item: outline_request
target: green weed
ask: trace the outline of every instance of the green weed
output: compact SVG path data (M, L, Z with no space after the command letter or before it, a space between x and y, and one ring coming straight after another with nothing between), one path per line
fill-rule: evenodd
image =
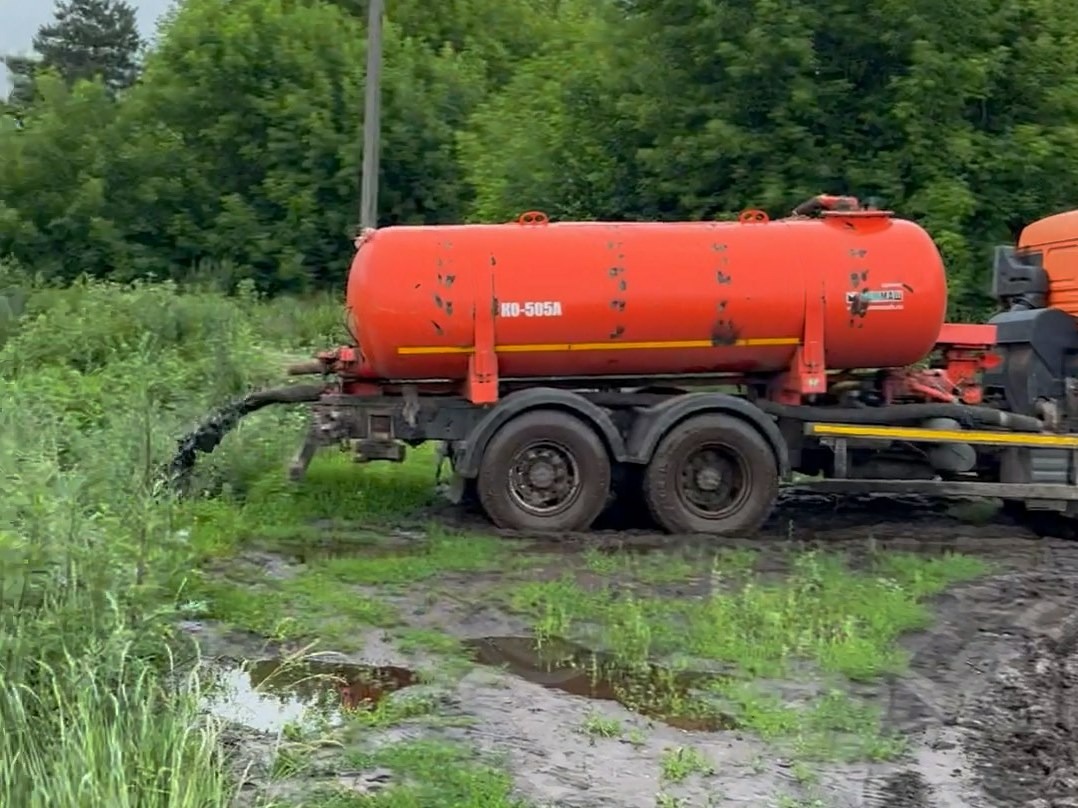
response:
M319 806L378 808L527 808L526 802L514 795L510 777L497 760L485 760L469 747L436 740L422 740L384 746L374 751L347 753L346 759L350 767L357 769L388 767L406 781L403 785L372 796L338 795L335 802L320 802Z
M360 588L365 585L389 587L420 582L445 572L471 572L496 568L506 552L504 545L489 537L450 534L435 528L403 549L387 552L375 541L353 555L314 557L287 576L274 579L259 573L252 579L229 580L216 576L207 577L192 590L207 602L207 615L261 635L282 640L318 639L343 647L356 647L362 626L396 626L396 615L383 599Z
M607 738L614 738L620 736L622 732L621 722L616 719L605 717L597 713L591 712L586 717L581 728L585 733L594 737Z
M458 655L465 653L464 649L459 640L440 631L410 627L400 627L393 632L398 647L405 653L411 653L422 650L430 651L444 657Z
M715 770L713 765L706 759L700 751L692 747L677 747L664 750L660 761L660 765L663 779L670 782L677 783L684 781L693 774L699 774L705 776L713 774Z
M204 615L222 620L237 627L274 640L284 641L318 639L347 648L356 647L362 627L391 625L395 618L393 610L381 600L341 584L323 571L305 570L286 580L268 580L261 583L232 582L211 578L198 587L197 592L208 601Z
M496 569L501 561L508 553L505 543L493 537L449 533L437 527L428 529L426 538L415 543L414 547L398 553L344 556L311 562L311 568L323 570L327 576L343 582L358 584L387 585L414 583L431 578L440 573L457 572L465 573Z
M392 727L404 721L419 718L428 719L428 723L444 723L436 713L438 702L434 696L428 694L416 695L403 692L393 698L380 700L372 709L362 709L350 710L347 714L352 728L373 729Z
M752 557L743 553L715 558L712 572L726 585L714 588L710 597L697 600L632 596L613 578L608 586L581 588L570 574L556 580L518 584L506 595L512 609L535 618L538 641L554 636L572 636L602 649L612 657L610 679L620 682L623 702L669 716L719 716L771 739L791 743L798 754L813 757L888 759L903 749L898 739L880 731L879 712L835 689L799 704L789 704L752 681L761 678L780 679L810 667L813 674L861 681L902 670L907 659L896 641L902 633L927 626L931 616L923 600L954 582L982 575L988 568L978 559L953 554L934 558L899 554L877 555L867 571L853 571L839 556L810 552L791 557L791 573L783 582L768 583L751 576ZM711 661L719 666L705 695L687 689L675 673L693 659ZM593 554L586 560L595 572L613 574L615 566ZM669 661L665 677L645 664L656 657Z
M878 707L854 699L841 690L833 689L822 695L805 700L800 704L788 702L777 695L766 691L760 683L730 679L715 679L709 686L709 692L717 699L708 703L735 717L739 723L751 729L765 740L788 743L796 754L806 759L883 760L893 759L904 751L905 745L900 736L881 731L881 713Z
M327 447L313 460L305 478L297 483L287 479L285 468L287 449L278 450L273 461L260 463L260 476L249 480L243 491L185 504L182 517L192 530L192 540L199 552L209 556L229 555L244 545L275 546L297 549L302 538L316 537L320 542L332 539L323 532L352 533L353 540L366 538L355 526L374 526L396 521L432 502L435 465L431 447L420 447L404 464L357 465L348 457ZM301 439L300 430L294 430L290 449L297 448ZM255 429L253 422L244 428Z
M749 676L783 675L793 660L811 660L823 669L860 680L901 669L905 659L893 642L904 632L925 626L932 616L922 601L950 583L983 574L986 566L978 559L960 556L929 558L913 555L883 555L867 573L852 572L841 558L812 552L794 557L790 576L781 583L761 583L750 578L733 591L718 591L701 601L626 596L617 586L583 590L568 575L558 580L515 585L508 598L512 609L535 616L543 633L562 633L576 626L600 625L603 646L628 659L676 653L731 663Z

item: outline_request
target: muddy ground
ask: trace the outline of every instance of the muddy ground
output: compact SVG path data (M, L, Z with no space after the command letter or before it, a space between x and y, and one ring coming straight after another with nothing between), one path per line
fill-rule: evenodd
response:
M931 629L903 638L912 656L908 672L874 685L860 685L858 693L884 706L887 724L909 739L908 753L894 762L853 764L817 763L809 775L799 763L738 728L679 728L630 710L614 700L574 695L561 688L573 674L529 671L524 663L505 671L479 665L452 682L406 687L388 697L399 700L419 694L438 703L439 728L407 723L378 731L389 740L434 733L505 754L519 793L536 806L651 808L655 806L717 806L949 808L1009 807L1058 808L1078 805L1078 542L1036 534L997 513L986 515L982 504L970 504L969 510L918 500L844 500L795 494L786 498L763 534L748 542L727 541L722 544L775 550L816 546L846 551L855 559L870 547L936 554L951 550L987 557L996 567L987 577L953 587L932 602L938 619ZM476 575L448 574L436 581L441 596L433 609L428 586L413 587L394 595L394 604L411 626L440 630L465 641L525 636L530 625L475 595L494 572ZM249 765L247 792L288 798L297 785L286 779L265 787L265 773L271 765L276 718L296 707L271 698L250 704L246 720L235 708L250 694L217 704L218 713L249 727L231 730L232 743ZM563 538L556 547L562 566L572 567L586 546L646 553L693 541L639 531L597 533ZM268 659L287 650L207 622L186 625L210 657ZM423 665L422 652L406 654L380 630L365 630L360 652L322 658L411 669ZM357 792L392 787L393 774L384 770L342 772L329 769L317 776ZM662 782L662 767L676 748L690 748L710 763L711 773L699 771L678 783ZM627 731L610 737L580 730L598 717L617 720ZM686 598L706 594L710 583L704 577L677 582ZM445 510L438 517L455 525L474 525L474 516ZM521 537L505 536L525 553L535 544ZM274 559L265 557L267 574L275 574Z

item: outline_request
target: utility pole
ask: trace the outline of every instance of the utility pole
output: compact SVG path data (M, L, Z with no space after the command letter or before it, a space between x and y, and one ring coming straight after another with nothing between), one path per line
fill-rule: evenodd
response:
M360 209L360 232L377 227L377 215L380 138L380 86L382 55L382 34L385 0L369 0L369 9L367 39L367 63L365 79L365 101L363 125L363 144Z

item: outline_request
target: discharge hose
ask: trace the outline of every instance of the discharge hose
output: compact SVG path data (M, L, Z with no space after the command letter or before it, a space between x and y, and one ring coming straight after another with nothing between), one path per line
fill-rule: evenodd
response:
M271 405L286 405L316 402L325 390L325 385L293 385L252 393L217 410L196 428L179 440L175 454L171 461L162 471L167 484L172 488L182 484L193 468L197 454L208 454L214 450L243 417Z

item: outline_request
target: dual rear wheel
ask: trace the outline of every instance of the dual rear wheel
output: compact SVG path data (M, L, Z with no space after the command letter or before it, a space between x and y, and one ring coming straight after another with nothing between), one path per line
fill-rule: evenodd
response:
M502 426L487 445L476 484L479 500L491 520L500 528L544 532L569 532L589 529L611 501L612 465L606 444L590 425L565 410L535 410L524 413ZM651 515L662 528L671 533L746 534L758 529L770 513L778 493L778 468L772 448L754 427L739 418L708 412L680 422L663 437L641 476L640 492ZM635 492L622 491L623 498Z

